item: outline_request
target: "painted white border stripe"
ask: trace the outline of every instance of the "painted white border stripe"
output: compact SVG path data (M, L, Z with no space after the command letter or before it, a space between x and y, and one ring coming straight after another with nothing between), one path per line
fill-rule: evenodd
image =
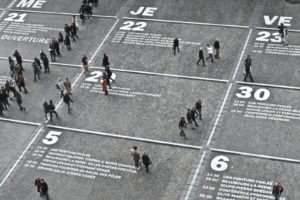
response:
M156 140L142 138L129 136L115 134L100 132L87 130L72 128L65 127L52 125L47 125L48 128L60 129L61 130L71 131L83 133L93 134L101 136L114 137L112 138L127 139L137 141L152 143L157 144L172 146L178 147L182 147L187 148L200 150L203 147L198 146L188 145L185 144L168 142Z
M17 12L24 12L31 13L46 14L57 15L61 15L74 16L72 15L78 16L81 14L77 13L70 13L58 12L42 11L27 10L17 9L10 9L10 11ZM117 19L117 16L113 16L99 15L93 15L92 17L102 18L106 18Z
M198 176L200 169L201 166L203 161L206 154L206 151L204 151L202 156L200 160L194 175L189 187L189 188L185 197L185 200L188 200L190 195L195 183L196 179Z
M217 116L217 118L215 122L209 138L207 142L206 146L209 146L213 136L216 128L218 124L219 120L224 108L226 102L230 91L232 87L232 83L231 82L228 88L222 104L219 112Z
M260 30L270 30L277 31L278 33L278 28L263 27L255 27L255 29ZM300 32L300 30L292 29L288 29L288 32Z
M240 28L247 29L250 27L248 26L235 25L223 24L206 23L200 22L194 22L184 21L168 20L158 19L142 18L126 17L122 17L122 19L132 20L149 21L158 22L173 23L186 24L197 25L214 26L225 27L236 28Z
M6 118L0 118L0 121L4 121L16 123L23 124L31 125L35 126L39 126L42 124L40 123L30 122L26 121L18 120Z
M295 163L299 163L300 165L300 160L286 158L280 157L271 156L259 154L247 153L243 152L235 151L220 149L211 148L211 151L215 152L224 153L240 155L248 156L253 157L267 159L275 160L280 161L290 162Z
M43 127L41 127L34 137L30 142L22 153L19 157L17 161L14 164L7 174L1 182L0 184L0 188L2 187L8 178L20 162L28 150L35 140L39 135L43 129Z
M251 34L253 30L254 29L250 29L246 40L244 44L244 46L241 54L236 67L235 70L234 74L232 78L234 80L236 76L238 69L241 63L241 61L244 56L245 51L250 38Z
M281 85L266 84L262 83L254 83L250 82L236 81L237 84L249 85L260 86L270 87L277 88L289 89L294 90L300 90L300 87L289 86Z

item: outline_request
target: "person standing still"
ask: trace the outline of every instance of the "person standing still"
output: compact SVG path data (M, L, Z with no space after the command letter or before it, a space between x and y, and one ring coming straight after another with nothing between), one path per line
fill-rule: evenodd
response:
M187 139L186 135L185 130L187 126L187 125L186 121L184 117L181 117L180 121L179 122L179 128L180 132L179 135L184 137L184 139Z
M281 195L283 191L283 187L279 182L275 182L272 189L272 193L275 198L275 200L279 200Z
M197 62L197 65L199 65L199 63L202 59L203 63L203 67L207 66L205 65L205 61L204 56L203 49L204 48L200 47L199 52L199 58Z
M220 43L218 39L217 37L214 43L214 48L216 52L215 57L216 58L218 59L219 57L220 47Z
M146 152L143 152L142 157L142 162L145 166L146 170L146 172L149 172L149 165L153 164L152 163L150 159L150 158Z
M246 81L249 75L249 77L251 82L254 82L251 72L252 60L250 56L251 55L248 55L244 62L245 66L245 70L244 75L245 73L244 80L245 81Z
M176 55L176 48L178 50L178 54L180 52L179 47L179 42L178 38L175 38L173 42L173 47L174 55Z
M207 48L208 57L206 57L206 59L207 61L210 57L213 64L214 63L213 54L213 47L209 44L208 43L206 48Z

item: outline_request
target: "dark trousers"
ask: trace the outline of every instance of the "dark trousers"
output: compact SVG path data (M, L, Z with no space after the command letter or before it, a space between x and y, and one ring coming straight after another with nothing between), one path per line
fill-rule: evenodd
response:
M147 172L149 172L149 163L142 163L145 165L146 171Z
M244 81L246 81L249 75L249 77L251 82L254 82L252 77L251 72L246 72L244 79Z
M175 46L173 47L174 53L175 56L176 54L176 48L179 54L179 51L180 53L179 47L180 46Z
M57 119L58 117L58 115L56 111L54 109L53 111L49 111L50 115L50 121L52 121L53 116L53 112L56 116Z
M50 71L49 65L44 65L44 67L45 73L49 73Z
M137 168L139 168L139 160L134 160L135 166Z
M66 45L67 49L67 50L71 50L71 45L69 44Z
M28 93L27 89L26 89L25 85L18 85L19 90L21 93L22 89L21 91L22 86L24 89L24 93Z
M204 58L200 58L200 56L197 62L197 66L202 59L203 62L203 66L207 66L205 65L205 61Z
M55 52L53 51L50 52L51 60L53 62L55 62Z
M34 72L34 81L36 81L36 76L38 76L39 81L40 79L40 73L38 72Z
M210 55L206 58L207 61L210 57L213 64L214 62L213 55L212 54L208 54Z
M18 105L20 109L20 111L24 111L23 110L25 111L25 107L23 107L21 103L18 103Z
M215 58L219 58L219 49L215 49L216 51Z

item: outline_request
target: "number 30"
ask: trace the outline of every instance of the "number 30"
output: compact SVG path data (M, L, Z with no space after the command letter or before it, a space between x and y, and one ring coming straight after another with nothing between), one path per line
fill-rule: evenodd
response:
M267 100L270 96L270 91L264 88L261 88L257 90L254 93L254 98L259 101L263 101ZM252 95L253 88L247 86L243 86L238 89L242 92L238 93L236 93L236 96L239 98L247 99L251 97Z

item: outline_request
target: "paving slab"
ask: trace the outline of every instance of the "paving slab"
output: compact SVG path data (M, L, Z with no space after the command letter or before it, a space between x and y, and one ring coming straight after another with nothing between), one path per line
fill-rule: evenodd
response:
M11 0L2 0L0 3L0 8L4 9L13 1Z
M80 80L79 84L80 88L76 88L73 97L74 103L71 104L72 110L71 114L67 114L67 107L64 103L59 110L60 120L52 122L55 125L109 133L171 142L192 144L197 146L201 145L208 132L209 124L213 121L213 116L218 100L222 95L224 88L226 84L201 81L195 81L183 79L176 79L165 77L149 76L125 73L117 73L117 80L114 82L108 96L105 96L99 83L99 78L94 70L92 74ZM199 98L202 100L203 110L203 120L199 121L199 127L193 131L189 125L187 136L189 139L185 141L179 136L178 125L181 116L186 116L187 109L193 107L195 103Z
M104 45L102 51L95 57L94 65L101 66L102 62L103 53L107 54L110 61L111 67L124 69L162 73L201 77L224 79L229 79L231 71L235 66L235 61L239 51L246 39L248 34L248 30L219 27L213 27L194 25L171 24L167 23L133 20L121 20L118 24L108 40ZM220 59L215 59L213 64L210 60L206 61L206 68L201 62L197 65L199 50L200 47L204 48L204 56L208 57L206 45L215 43L216 38L218 38L221 46L220 55ZM174 54L172 49L173 41L177 36L180 41L180 53ZM127 26L132 24L131 28Z
M0 55L3 57L7 57L12 54L17 48L23 58L32 60L34 57L38 57L41 50L48 54L48 58L51 59L48 51L49 47L48 43L53 37L57 38L59 32L62 32L64 36L64 26L66 23L70 25L72 21L72 16L38 14L34 13L10 12L6 16L1 23L4 27L0 35L0 39L2 44L0 50ZM85 54L90 58L94 53L105 37L114 22L114 19L93 19L93 23L88 23L83 26L79 24L79 29L78 33L79 39L75 42L71 42L72 51L67 51L66 48L62 49L62 57L57 58L56 62L74 64L81 64L81 57ZM23 19L15 18L21 22L11 21L7 21L10 15L14 13Z
M299 186L299 164L282 162L242 156L223 153L217 153L213 153L207 158L209 162L205 165L198 189L198 192L195 199L199 199L203 200L210 199L275 199L272 195L272 186L277 180L283 185L284 189L280 199L285 200L297 198L300 195L297 189Z
M238 85L235 88L229 103L227 111L224 115L224 121L215 137L213 147L217 148L250 153L266 155L287 158L300 159L298 152L299 150L299 138L296 131L299 129L299 108L297 99L299 98L299 91L293 90L282 89L253 86Z
M29 143L29 142L34 136L37 128L36 126L16 124L17 123L3 122L1 120L0 125L1 126L0 133L1 138L0 143L0 148L1 152L0 157L0 183L12 167L19 157L23 152Z
M159 199L165 200L170 199L179 199L187 179L188 174L191 169L193 160L199 151L195 150L156 145L146 143L115 139L93 135L50 129L43 132L40 139L31 149L18 168L17 172L8 180L0 192L1 199L21 199L28 200L40 198L33 184L36 175L44 178L48 184L50 197L52 199L74 199L80 200L82 199L91 200L96 198L107 199ZM146 151L152 160L149 173L146 173L144 167L136 171L130 152L133 145L137 145L140 152ZM15 192L15 187L19 188Z

